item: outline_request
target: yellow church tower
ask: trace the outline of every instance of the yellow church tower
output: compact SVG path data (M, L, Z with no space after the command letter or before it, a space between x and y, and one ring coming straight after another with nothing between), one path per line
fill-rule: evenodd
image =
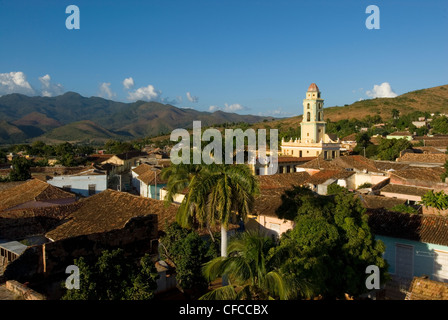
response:
M282 140L281 147L282 154L300 157L312 157L321 156L325 159L331 159L340 156L341 145L338 138L329 135L325 133L326 123L324 119L324 108L323 110L324 101L321 96L321 92L316 84L312 83L307 90L305 99L303 101L303 116L301 124L301 139L286 141Z

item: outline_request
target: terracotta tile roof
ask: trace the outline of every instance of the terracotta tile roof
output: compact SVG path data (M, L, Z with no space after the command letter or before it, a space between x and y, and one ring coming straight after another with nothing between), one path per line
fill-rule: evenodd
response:
M259 196L257 196L254 204L253 213L259 216L262 215L274 217L277 217L276 211L282 203L281 195L289 188L278 188L276 189L262 189Z
M356 137L357 133L353 133L349 135L342 138L341 141L356 141Z
M301 168L310 169L328 169L339 170L342 168L334 162L329 160L325 160L321 158L317 158L315 159L310 161L304 164L298 166Z
M398 158L397 159L398 162L405 162L424 163L435 163L444 164L448 158L448 154L435 154L415 153L405 153L404 155Z
M314 160L308 162L299 166L303 168L316 169L328 169L333 170L348 169L355 169L359 171L366 170L370 172L378 172L380 171L376 166L374 161L359 155L353 155L349 156L343 156L330 160L325 160L318 158Z
M448 145L448 135L437 135L430 137L426 136L420 137L416 137L413 139L418 140L423 140L425 146L442 147L446 148Z
M448 300L448 283L431 280L426 277L414 277L412 281L407 294L405 300Z
M322 184L323 183L330 179L344 179L349 177L354 174L356 173L352 171L338 170L322 170L312 175L306 182L306 183L310 183L314 185Z
M154 185L157 178L157 184L165 184L168 182L167 181L162 179L161 176L161 171L160 169L156 169L156 171L149 170L139 175L137 178L138 179L147 185Z
M403 170L409 168L409 164L393 162L391 161L386 161L374 160L374 163L378 170L386 172L386 171L393 170L393 171L398 170Z
M435 148L431 146L425 146L423 147L413 147L413 149L419 153L434 154L443 154L445 153L441 151L436 148Z
M79 173L89 169L93 167L89 166L86 166L68 167L61 166L59 167L31 167L30 170L32 174L43 174L51 176L62 175L71 175Z
M268 189L285 188L289 188L295 185L301 185L305 183L310 176L307 172L296 172L292 173L288 173L269 175L265 175L255 176L258 180L260 185L260 189Z
M358 195L364 207L370 209L375 209L382 208L389 209L395 206L401 204L403 204L407 201L404 199L388 198L388 197L372 195Z
M412 136L412 134L410 132L406 131L397 131L399 132L394 132L388 135L391 136Z
M0 192L15 187L24 183L26 182L24 181L14 181L12 182L0 182Z
M53 201L62 199L75 198L75 194L64 191L45 182L35 179L31 179L24 183L12 188L0 192L0 211L16 207L30 201Z
M395 184L389 184L379 190L381 193L385 192L390 193L394 193L406 195L421 196L422 196L432 189L426 188L422 188L418 187L410 186Z
M146 172L151 170L152 167L150 165L143 163L145 164L141 164L132 170L132 171L138 175L140 175Z
M431 182L438 183L442 182L440 177L445 170L441 167L410 167L407 169L401 170L397 170L389 173L391 177L395 176L404 180L414 180L427 181Z
M369 171L370 172L377 172L379 171L377 167L376 166L374 161L364 157L360 155L352 155L350 156L343 156L333 159L333 162L343 168L352 168L360 171L365 170Z
M448 218L443 216L431 215L411 214L392 212L390 212L384 209L368 209L367 212L369 217L368 222L370 227L375 234L429 243L448 246Z
M153 214L158 215L159 230L165 226L165 221L169 223L174 221L177 210L177 206L173 204L166 208L163 201L131 195L131 194L108 189L91 197L80 200L81 207L67 217L68 221L62 224L45 235L55 241L67 238L96 233L101 233L117 229L122 229L131 218Z

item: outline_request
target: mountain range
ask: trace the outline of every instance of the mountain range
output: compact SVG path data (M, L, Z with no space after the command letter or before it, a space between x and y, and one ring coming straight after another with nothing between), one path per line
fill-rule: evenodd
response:
M298 126L301 120L302 106L298 105L297 110L299 115L294 117L277 119L269 117L228 113L222 111L206 112L153 102L138 101L131 103L118 102L97 97L84 97L74 92L68 92L62 95L54 97L27 96L20 94L8 94L0 97L0 144L22 143L40 139L46 143L75 142L101 143L109 139L131 139L169 134L173 130L177 128L191 128L193 121L198 120L202 121L202 126L216 125L235 122L247 122L252 128L263 127L265 119L270 121L270 127L279 129ZM416 111L439 112L448 114L448 85L434 87L409 92L393 98L379 98L363 100L341 106L325 107L325 118L334 121L345 119L356 118L360 119L368 115L373 116L379 114L384 119L391 118L393 109L397 109L401 115Z
M140 101L129 103L118 102L97 97L84 97L74 92L68 92L62 95L54 97L28 96L20 94L8 94L0 97L0 143L4 144L30 142L37 139L48 143L71 142L103 142L109 139L129 139L166 134L177 128L190 128L194 120L201 120L203 126L218 124L237 122L257 123L266 119L272 120L273 118L216 111L212 113L199 111L193 109L179 108L168 104Z

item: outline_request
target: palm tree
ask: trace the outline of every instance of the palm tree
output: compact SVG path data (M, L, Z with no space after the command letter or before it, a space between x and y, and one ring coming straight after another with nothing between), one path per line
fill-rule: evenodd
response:
M170 170L163 171L163 177L168 178L167 189L168 189L167 202L171 202L175 193L187 189L188 191L179 207L176 217L177 222L183 227L190 227L195 223L205 226L214 226L218 222L221 226L221 256L227 256L227 231L229 223L234 222L237 216L244 221L252 209L254 201L254 197L259 191L258 186L258 182L248 166L244 165L230 165L224 164L196 165L183 164L172 166Z
M273 262L278 260L272 258L269 252L276 245L271 237L252 231L247 231L238 237L235 237L230 243L228 248L229 252L229 257L217 257L204 265L203 272L207 279L212 280L224 274L228 275L231 284L214 290L202 296L200 300L225 300L229 299L233 300L242 299L254 300L281 299L287 299L293 297L294 290L300 289L306 291L306 287L292 285L293 281L288 281L276 268Z

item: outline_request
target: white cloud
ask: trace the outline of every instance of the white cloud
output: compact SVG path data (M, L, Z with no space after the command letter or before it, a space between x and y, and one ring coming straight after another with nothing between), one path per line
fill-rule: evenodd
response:
M149 85L146 87L142 87L128 93L128 100L134 101L139 100L144 100L146 101L155 100L160 96L161 92L161 91L156 90L153 85Z
M389 83L385 82L380 85L374 85L373 90L370 90L366 91L366 95L372 98L392 98L397 96L397 95L392 89Z
M128 77L130 78L125 78L123 82L123 85L125 89L131 89L134 85L134 81L132 77Z
M194 96L192 96L190 92L187 92L186 94L187 98L190 102L197 103L199 99L198 97Z
M42 87L41 95L45 97L50 97L60 95L64 92L64 87L60 84L55 84L51 83L51 78L49 74L47 74L43 76L38 78L41 83Z
M242 104L237 104L237 103L229 105L226 102L224 107L215 106L211 106L209 107L209 111L212 112L219 110L226 112L233 112L245 110L247 110L250 108L247 108L241 105Z
M19 93L29 95L34 95L36 92L31 86L26 79L26 75L22 72L12 72L8 73L0 73L0 95L15 93Z
M270 110L266 112L261 112L257 115L261 116L265 116L282 117L293 116L294 114L292 113L283 111L281 107L278 107L278 108L274 110Z
M110 99L116 96L116 93L113 92L110 87L111 85L111 83L107 83L105 82L100 85L100 90L99 95L100 97Z

